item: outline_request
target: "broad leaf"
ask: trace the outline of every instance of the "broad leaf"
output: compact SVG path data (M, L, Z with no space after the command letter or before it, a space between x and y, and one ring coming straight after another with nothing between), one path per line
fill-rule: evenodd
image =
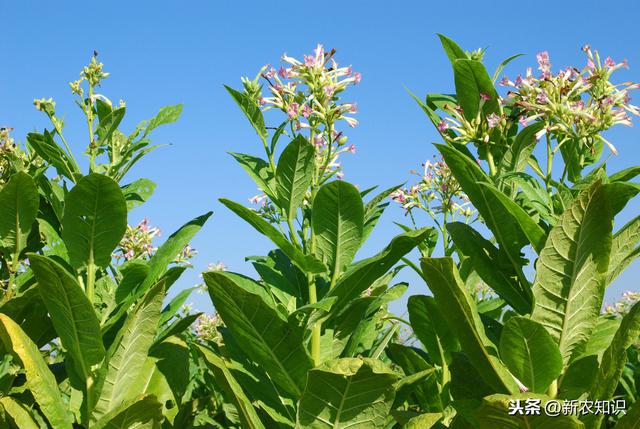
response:
M122 191L125 198L126 204L129 211L139 206L150 198L156 188L156 184L149 179L141 178L122 187Z
M40 427L34 419L33 415L29 408L29 407L10 396L0 397L0 408L4 409L6 414L19 429L40 429Z
M63 400L55 378L49 369L47 364L42 357L38 348L14 321L5 315L0 313L0 337L6 350L10 350L15 357L21 362L25 372L26 380L26 386L38 404L41 411L54 429L72 429L73 415L68 411L68 406Z
M273 226L261 217L254 211L232 201L225 199L220 199L220 202L234 212L258 231L267 237L282 250L283 253L288 256L290 260L302 270L311 273L321 273L327 270L322 262L310 255L306 255L299 249L291 243Z
M247 95L232 88L225 85L225 88L246 116L261 139L266 142L267 134L263 115L258 105Z
M313 429L362 428L385 428L395 394L394 384L399 377L380 361L366 358L346 358L328 362L310 371L305 389L299 403L296 427Z
M293 220L296 216L298 208L301 207L307 191L311 184L313 179L315 151L315 147L303 137L299 135L286 146L279 158L276 173L276 179L277 201L279 206L284 210L287 215L289 220Z
M316 237L316 251L319 258L329 266L333 283L340 274L349 266L360 246L363 238L364 210L362 199L358 190L351 184L341 181L333 181L321 187L313 202L313 212L312 227Z
M299 396L303 388L307 372L312 366L311 360L303 344L303 331L297 325L290 323L275 309L275 305L260 285L248 280L240 281L239 276L221 272L207 272L203 276L215 308L243 351L262 367L283 390L295 397Z
M481 93L486 95L490 98L484 102L482 113L486 115L500 112L498 96L492 81L483 64L479 61L467 59L458 59L453 64L455 85L457 97L462 108L464 117L468 120L475 120L479 112L481 99Z
M269 163L262 159L257 157L245 154L229 152L230 155L235 159L254 181L260 190L266 194L272 201L276 201L276 196L274 178Z
M407 308L412 328L415 334L425 348L431 359L438 365L442 366L450 363L451 357L451 352L458 351L460 347L456 338L450 330L434 298L430 296L419 295L415 295L408 298Z
M513 144L508 147L500 161L500 172L523 172L527 166L528 161L538 141L536 138L536 133L540 131L544 125L542 122L537 122L526 127L519 132L514 141Z
M615 233L612 240L610 259L606 283L607 286L632 262L640 255L640 216L637 216Z
M549 385L560 375L563 367L562 356L554 340L541 324L523 317L512 317L507 322L502 330L500 341L500 357L512 374L516 377L531 391L537 393L544 393Z
M149 120L144 133L143 138L147 136L156 128L163 125L177 121L182 112L183 108L182 103L177 105L167 106L161 108L159 112L156 116Z
M74 182L77 176L81 174L76 164L71 160L69 156L53 139L53 135L45 130L44 134L36 133L27 133L27 139L28 145L42 158L55 168L59 174L65 176Z
M600 184L596 183L590 188L584 191L563 214L551 231L546 244L536 264L537 272L533 290L536 304L531 318L545 326L558 345L566 366L574 349L587 340L596 323L601 308L611 245L612 222L606 197Z
M498 394L489 396L484 398L482 407L478 410L476 414L479 425L479 429L524 429L580 429L584 428L583 424L575 417L562 415L554 416L547 415L544 411L544 406L551 398L541 395L536 395L527 393L511 396ZM521 414L509 415L509 405L511 401L519 400L523 407L527 399L540 400L541 411L537 414Z
M91 416L91 421L96 421L107 413L120 407L129 399L137 394L136 389L142 388L134 383L143 367L147 358L149 349L154 339L160 316L160 311L164 295L164 286L161 282L153 287L127 316L124 324L118 333L103 363L98 372L96 383L97 400Z
M73 277L61 265L46 257L34 254L29 254L30 265L38 282L38 288L49 313L53 324L61 340L62 345L71 356L79 374L85 379L91 372L91 366L101 362L105 354L99 323L93 307L84 292Z
M157 429L164 418L162 414L162 405L152 396L137 397L122 404L105 415L90 427L93 429Z
M454 64L457 59L464 59L468 58L468 57L464 50L457 44L452 40L442 34L438 34L441 44L446 54L450 61Z
M127 212L126 203L121 189L114 180L106 176L95 173L82 177L67 195L62 223L62 236L67 248L71 265L75 268L90 266L106 267L111 261L113 251L119 243L125 232L127 224Z
M5 259L13 265L18 262L19 255L27 245L27 239L37 215L39 206L39 197L37 188L31 176L23 172L18 172L12 176L0 191L0 248L6 252ZM19 267L15 266L11 268L15 271Z
M450 258L423 258L421 263L425 280L433 293L437 303L451 330L457 337L463 350L480 374L484 381L496 391L510 393L518 392L519 390L512 376L499 360L494 346L487 337L473 301L469 295L459 275L454 261Z

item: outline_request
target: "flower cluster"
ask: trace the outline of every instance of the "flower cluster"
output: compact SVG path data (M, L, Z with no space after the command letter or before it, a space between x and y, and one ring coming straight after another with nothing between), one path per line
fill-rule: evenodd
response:
M468 220L475 214L468 198L452 174L446 163L442 160L432 162L428 161L422 164L422 172L412 171L412 173L420 177L420 181L409 188L399 189L391 193L391 198L402 206L407 215L415 209L423 210L435 220L441 215L445 215L446 221L453 221L456 217L460 216Z
M32 159L16 145L10 134L13 128L7 127L0 127L0 185L4 184L8 181L12 174L16 172L19 168L25 167L28 163L34 163L34 165L42 165L42 160L38 157L34 157Z
M103 71L103 63L98 62L96 53L92 58L90 64L84 67L80 74L80 79L69 83L72 93L82 97L84 96L84 90L82 87L83 82L87 82L91 88L98 86L102 80L108 77L109 73Z
M606 305L603 311L604 315L612 316L618 318L622 318L627 314L634 304L640 301L640 292L627 291L622 294L622 299L617 302L613 304Z
M192 329L193 333L199 341L206 344L211 342L219 344L221 343L222 339L221 335L219 331L219 327L224 326L222 319L216 314L210 315L204 314L199 316Z
M584 68L567 67L554 75L548 52L537 53L538 69L541 73L536 77L529 67L524 77L519 76L512 81L505 75L499 83L510 88L505 104L512 106L521 125L525 126L536 121L544 122L544 127L537 135L538 139L546 134L558 142L558 146L568 143L578 146L579 153L586 152L595 153L595 144L599 142L606 144L612 152L616 154L616 148L599 134L615 125L631 125L629 114L640 116L640 109L630 103L630 91L640 88L640 84L627 82L619 84L611 83L611 75L621 68L628 68L627 61L616 62L609 56L603 62L598 52L593 50L587 45L583 49L587 57L587 62Z

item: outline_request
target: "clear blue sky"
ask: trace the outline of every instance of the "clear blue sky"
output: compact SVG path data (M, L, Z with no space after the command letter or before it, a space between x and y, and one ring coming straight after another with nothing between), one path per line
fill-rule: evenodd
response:
M619 79L640 81L640 55L637 29L639 8L635 1L527 2L502 1L308 2L144 1L79 2L3 1L0 46L3 62L0 72L0 123L15 127L15 138L49 125L45 117L31 106L34 98L53 97L67 122L67 134L77 152L87 145L80 110L73 104L67 83L75 79L95 48L111 77L104 82L103 92L114 101L124 99L127 103L126 130L156 113L163 104L185 103L182 120L156 132L155 143L172 143L143 160L130 179L145 175L159 184L150 202L132 213L131 224L145 216L162 228L165 237L185 221L211 209L216 213L193 243L200 253L194 262L198 271L211 262L223 261L232 271L253 272L243 256L265 253L271 244L226 210L216 199L222 196L243 202L256 193L254 184L225 152L230 151L261 154L261 147L249 125L222 88L223 83L238 87L240 75L253 76L264 63L276 63L284 51L297 57L310 52L317 42L338 50L337 60L363 73L362 83L350 91L349 99L358 102L360 126L348 134L359 152L345 161L346 179L364 188L373 185L389 186L409 179L408 171L433 155L436 133L406 92L405 87L422 96L428 92L449 92L453 86L450 67L435 34L445 33L467 49L488 47L486 62L490 69L512 53L526 54L506 68L512 76L535 64L535 52L549 50L554 67L585 63L580 47L586 43L617 60L627 58L632 69L618 73ZM639 123L635 128L620 128L608 135L621 153L609 163L612 171L640 163ZM398 231L391 221L403 219L399 207L390 207L360 256L380 248ZM606 294L609 302L626 289L639 289L640 264L636 261ZM640 211L638 201L621 215L618 227ZM425 293L425 286L412 276L403 276L412 282L410 294ZM177 287L188 287L199 281L196 270L183 278ZM196 307L209 311L208 297L194 295ZM401 302L394 309L402 312Z

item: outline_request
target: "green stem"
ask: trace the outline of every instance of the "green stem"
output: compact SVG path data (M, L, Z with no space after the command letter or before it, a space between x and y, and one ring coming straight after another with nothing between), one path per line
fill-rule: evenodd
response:
M86 294L90 302L93 303L94 299L95 272L95 265L93 259L93 255L90 255L89 260L87 266L87 275Z
M493 156L489 147L488 145L487 147L487 152L486 150L487 156L487 161L489 166L490 174L491 176L495 176L497 171L496 168Z
M556 398L558 391L558 381L557 379L552 382L547 391L548 396L552 398Z

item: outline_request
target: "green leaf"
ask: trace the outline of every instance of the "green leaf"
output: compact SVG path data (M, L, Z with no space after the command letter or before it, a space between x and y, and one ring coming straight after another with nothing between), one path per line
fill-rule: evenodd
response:
M341 428L385 428L395 394L394 384L399 377L380 361L366 358L346 358L327 362L319 367L310 370L306 386L299 403L296 427L312 429Z
M442 413L425 413L418 416L412 418L402 427L405 429L429 429L433 427L442 419L443 415Z
M500 357L512 373L516 377L531 391L537 393L544 393L553 380L559 376L563 367L562 357L554 340L541 324L523 317L511 317L503 327L500 339Z
M637 216L621 228L613 235L609 265L606 282L607 286L611 284L624 269L640 255L640 216Z
M308 189L311 185L313 178L314 167L315 149L305 138L299 135L286 146L281 155L278 161L276 172L276 179L277 201L279 206L284 209L290 221L296 217L297 210L302 204Z
M303 344L303 330L293 323L289 323L275 308L275 304L260 285L240 276L222 272L206 272L203 276L215 308L243 351L268 373L275 383L288 393L297 397L301 394L307 372L312 366L311 360Z
M630 407L626 412L626 413L618 422L615 427L617 429L640 429L640 401L636 401Z
M475 120L479 112L481 99L480 94L485 94L490 97L484 104L482 114L487 115L493 113L499 113L500 109L497 92L483 64L479 61L467 59L457 59L453 64L455 85L457 97L462 108L464 117L468 120Z
M266 142L267 134L263 115L259 107L249 96L230 87L225 85L225 89L226 89L243 112L261 139Z
M213 373L217 383L222 389L225 395L225 399L233 404L238 412L238 415L243 428L256 429L265 428L259 417L250 400L246 395L241 386L232 374L224 360L209 349L200 345L198 348L202 354L208 367Z
M230 200L222 199L219 201L261 233L267 237L282 250L283 253L297 266L303 271L311 273L321 273L326 271L326 268L322 262L310 255L306 255L291 243L274 227L268 222L259 216L256 212Z
M96 386L97 400L91 416L91 421L96 421L109 412L121 407L126 401L137 394L136 389L140 389L144 386L136 386L135 382L145 363L149 349L154 339L160 316L160 311L164 295L164 284L160 282L148 291L144 297L128 315L109 350L106 358L97 373Z
M611 343L614 336L620 325L621 320L617 318L612 318L602 314L598 319L595 327L591 333L588 340L579 347L575 348L571 360L572 362L580 358L591 355L597 355L600 360L603 352Z
M67 153L56 144L51 133L45 130L44 134L36 133L27 133L27 139L28 145L42 158L55 168L59 174L75 181L75 177L81 174L74 162L69 157Z
M6 261L11 264L17 264L20 254L26 246L28 237L38 212L39 204L39 197L37 188L31 176L23 172L18 172L13 175L0 191L0 248L7 252ZM15 271L19 267L15 266L11 268ZM12 255L12 259L8 259L7 255Z
M487 337L474 303L461 280L454 261L450 258L423 258L421 263L425 280L433 293L437 303L451 330L457 337L463 350L486 383L496 391L512 393L520 391L512 376L498 359L495 347Z
M10 396L0 397L0 408L3 408L5 412L19 429L41 429L34 419L32 413L27 406Z
M525 55L523 54L515 54L502 61L496 69L493 76L492 81L492 82L496 82L500 74L506 65L510 63L513 60L519 57Z
M68 251L71 265L76 269L94 264L103 268L111 263L112 253L124 235L127 224L127 211L125 199L119 186L114 180L106 176L93 173L81 178L74 187L67 195L62 223L62 236Z
M61 340L62 345L70 355L79 372L85 380L91 372L91 366L101 362L105 354L99 323L92 304L74 278L61 265L46 257L34 254L29 254L30 265L38 282L38 288L57 333Z
M142 178L126 185L121 188L126 202L128 212L139 206L150 198L156 188L156 184L148 179Z
M312 227L316 237L316 249L318 257L329 266L333 283L340 274L348 267L360 247L363 237L364 215L364 207L359 191L351 184L341 181L334 181L322 186L315 197L312 210L313 214Z
M488 396L483 399L483 404L476 414L480 429L581 429L585 426L574 416L563 416L565 415L551 416L545 414L544 409L545 404L552 399L545 396L526 393L517 395L510 396L499 394ZM527 399L539 399L541 410L539 414L524 414L509 415L509 405L511 401L519 400L523 406Z
M137 397L131 400L125 402L105 415L90 427L93 429L157 429L164 418L162 414L162 405L158 402L154 396L148 396L144 397Z
M627 360L627 355L626 350L640 338L640 302L637 302L623 318L621 324L616 333L610 345L605 351L602 357L599 369L590 389L589 399L596 400L610 400L614 395ZM587 428L599 429L603 416L594 414L585 416L583 420Z
M276 195L274 179L269 163L260 158L245 154L229 152L229 153L249 175L254 181L260 190L262 190L272 201L276 201Z
M431 359L438 365L443 366L451 362L451 352L459 351L460 347L456 338L450 330L434 298L430 296L420 295L415 295L408 298L407 308L411 325L416 336L424 346Z
M328 294L328 296L336 296L337 300L333 308L339 310L346 306L350 301L368 288L394 266L398 261L422 242L430 235L432 228L422 228L422 229L406 232L393 238L391 242L378 254L360 261L354 264L340 277L335 286Z
M445 225L455 245L464 256L468 257L472 267L484 282L520 314L527 314L531 312L532 304L530 300L530 294L523 290L515 279L517 275L511 264L505 262L500 251L491 242L480 235L477 231L467 224L459 222L453 222Z
M392 344L387 348L386 352L391 361L400 367L406 376L416 374L424 371L433 370L433 368L417 350L400 344ZM422 383L416 386L413 392L419 406L423 409L432 412L438 412L443 410L443 407L438 386L434 377L429 377Z
M178 105L166 106L161 108L159 112L155 117L151 119L146 127L144 134L142 138L144 138L150 134L154 129L162 125L170 123L177 121L181 114L183 109L183 104L176 104Z
M98 135L98 142L95 144L100 147L110 140L112 136L117 129L125 115L126 107L120 107L110 111L107 115L100 117L99 124L96 130L96 134Z
M447 56L452 63L455 64L455 61L459 59L467 59L468 57L464 50L457 44L452 40L442 34L438 34L441 44Z
M575 348L586 342L596 323L603 299L611 242L612 221L603 188L598 181L590 188L584 191L564 213L550 232L547 242L536 264L537 273L533 288L535 303L532 319L545 326L559 346L563 359L563 364L567 364Z
M42 357L38 348L14 321L4 314L0 314L0 337L6 350L10 351L21 362L25 372L26 380L26 387L34 398L43 414L54 429L72 429L73 417L68 410L68 406L63 400L55 378Z

